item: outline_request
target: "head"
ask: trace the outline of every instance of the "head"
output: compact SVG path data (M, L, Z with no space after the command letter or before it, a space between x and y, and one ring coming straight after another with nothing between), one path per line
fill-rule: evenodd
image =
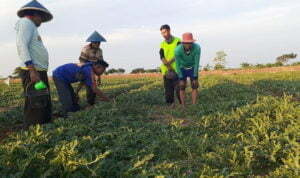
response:
M187 32L183 34L182 37L182 43L185 49L191 49L191 48L193 44L196 40L194 38L192 33L188 32Z
M43 12L33 10L29 10L24 12L25 16L26 17L32 20L37 27L38 27L43 23L43 19L44 15Z
M99 42L91 42L90 44L92 48L97 49L99 48L101 43Z
M167 40L171 38L171 31L170 26L166 24L167 25L162 25L160 29L161 33L161 34L165 40Z
M99 76L103 74L105 72L106 68L110 67L108 66L110 65L106 62L102 60L100 61L98 61L93 64L93 70L95 74Z

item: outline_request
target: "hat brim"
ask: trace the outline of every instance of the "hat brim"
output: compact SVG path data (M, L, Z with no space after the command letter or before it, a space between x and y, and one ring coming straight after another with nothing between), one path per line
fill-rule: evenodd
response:
M187 40L183 41L180 42L184 43L193 43L197 41L195 40Z
M53 19L53 15L48 11L44 9L31 7L23 7L25 8L21 8L17 13L17 14L19 17L23 17L26 16L26 12L29 11L34 11L41 12L42 16L42 22L47 22L52 20Z

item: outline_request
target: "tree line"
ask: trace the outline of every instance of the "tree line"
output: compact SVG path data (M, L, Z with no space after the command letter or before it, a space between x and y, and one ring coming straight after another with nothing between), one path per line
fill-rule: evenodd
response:
M291 64L288 64L291 60L297 58L298 55L295 53L287 53L289 54L284 54L280 56L279 56L275 59L274 63L260 64L253 64L246 62L241 63L240 66L240 67L244 69L247 68L256 68L275 67L291 65L300 65L300 62L295 62ZM226 60L227 54L223 51L219 51L216 53L216 57L213 60L214 66L212 66L208 64L205 66L203 68L204 71L215 70L221 70L226 69L226 65L227 61Z

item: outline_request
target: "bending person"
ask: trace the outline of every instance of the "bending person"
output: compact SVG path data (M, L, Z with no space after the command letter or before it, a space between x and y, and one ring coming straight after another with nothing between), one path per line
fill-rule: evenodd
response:
M101 76L105 71L108 66L107 62L103 61L98 61L94 63L76 64L72 63L63 65L57 68L53 72L53 79L58 93L59 99L63 107L64 114L67 114L69 112L75 112L81 109L80 108L78 102L77 97L71 84L73 83L80 82L92 89L92 91L95 95L99 96L102 101L111 101L96 85L95 76Z
M187 78L190 78L192 90L192 104L196 104L198 92L199 82L198 83L199 65L201 52L201 48L200 45L196 44L194 39L192 33L184 33L183 35L182 44L177 47L175 51L176 64L176 68L178 73L180 82L179 83L180 91L180 95L181 101L183 106L185 106L185 91L187 84Z

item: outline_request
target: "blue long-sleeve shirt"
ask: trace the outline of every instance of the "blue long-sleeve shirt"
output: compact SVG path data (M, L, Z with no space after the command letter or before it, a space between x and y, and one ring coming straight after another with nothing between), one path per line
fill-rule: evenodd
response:
M25 17L20 19L17 23L15 27L16 33L16 40L17 50L19 57L21 61L20 67L25 67L32 64L38 69L36 70L42 70L47 71L48 69L49 61L49 57L47 49L46 49L38 32L36 25L29 19Z

